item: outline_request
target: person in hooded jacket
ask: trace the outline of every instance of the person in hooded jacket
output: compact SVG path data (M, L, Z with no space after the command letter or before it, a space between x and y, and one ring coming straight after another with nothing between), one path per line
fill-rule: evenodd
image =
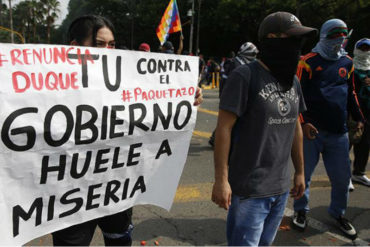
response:
M370 180L365 173L369 155L370 140L370 136L369 129L370 128L368 120L370 119L370 38L364 38L356 42L354 50L353 64L355 69L354 74L356 92L358 96L360 105L364 115L367 121L364 126L364 129L361 136L357 142L353 143L354 149L354 157L352 177L352 181L363 185L370 186ZM350 185L350 190L355 188Z
M294 208L293 225L303 231L307 225L306 214L309 210L309 193L311 177L318 162L321 153L327 173L331 183L331 201L328 212L337 222L339 228L344 234L352 239L357 237L356 231L348 219L344 218L348 200L348 189L351 176L349 154L349 144L347 123L348 111L350 111L352 116L357 123L357 128L363 128L364 119L359 107L354 87L353 73L354 69L352 60L344 49L348 33L347 25L341 19L330 19L323 24L320 31L320 40L310 53L304 56L299 63L297 72L301 85L307 109L301 116L301 123L304 135L304 158L305 182L306 188L303 197L294 201Z

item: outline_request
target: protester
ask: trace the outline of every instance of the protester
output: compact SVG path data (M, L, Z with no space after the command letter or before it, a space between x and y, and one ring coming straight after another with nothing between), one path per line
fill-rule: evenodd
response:
M174 47L171 41L166 41L161 47L161 52L163 53L174 54Z
M219 90L219 94L220 98L223 90L223 89L228 77L233 70L237 67L241 65L247 64L251 62L255 61L258 53L258 49L257 48L254 44L250 42L246 42L240 47L238 52L236 56L232 56L231 59L229 59L225 61L224 70ZM214 147L215 135L215 131L213 131L208 143L213 147Z
M220 65L215 61L214 57L210 57L208 61L207 62L207 67L206 71L207 71L206 77L207 85L210 85L212 82L213 77L216 76L213 74L220 71Z
M141 43L138 50L141 51L150 52L151 51L150 48L149 44L145 43Z
M353 63L355 69L354 73L355 85L356 92L359 98L359 102L364 115L368 121L370 118L370 39L364 38L355 43ZM352 175L352 181L358 183L368 186L370 186L370 179L366 176L365 172L369 154L370 135L369 131L369 123L367 122L365 123L363 132L357 131L354 133L363 133L358 139L358 143L351 143L354 147L354 160L353 165L354 167Z
M289 154L291 154L295 170L294 177L294 185L290 192L292 197L297 199L302 196L304 189L303 159L302 142L303 137L300 123L297 119L299 112L305 111L305 106L299 83L295 74L304 37L314 35L318 30L303 26L295 16L286 12L277 12L267 16L260 25L258 35L261 45L260 49L261 59L244 66L240 66L233 71L229 77L221 96L219 113L217 126L214 156L215 162L215 180L212 193L212 201L228 211L227 224L227 237L228 245L268 246L272 244L283 215L290 188Z
M160 45L160 52L170 54L175 54L174 49L174 47L171 41L165 41L161 47ZM179 43L179 47L176 53L177 54L182 54L183 46L183 41L184 37L181 35L180 34Z
M64 246L71 245L88 246L90 243L97 226L101 228L104 238L105 245L110 246L118 245L127 246L131 245L132 241L131 234L133 228L132 221L132 208L112 215L99 218L86 222L66 228L56 232L52 233L54 246ZM115 48L114 28L112 23L104 17L91 15L87 15L78 18L71 23L68 32L68 43L71 45L87 46L105 48Z
M233 61L234 56L235 58L235 54L232 50L228 55L228 57L224 57L222 60L222 62L220 64L220 70L221 78L219 88L219 95L221 95L222 90L223 86L225 83L227 79L229 74L230 74L230 70L229 68L234 65L232 65Z
M205 72L206 66L206 62L205 62L203 54L199 54L199 71L198 86L200 87L203 83L203 82L206 78L206 70Z
M256 46L251 42L247 42L243 44L242 44L238 51L236 56L232 59L232 62L225 72L228 75L237 67L241 65L247 64L252 62L255 61L258 53L259 52Z
M97 226L101 228L104 238L105 245L110 246L130 246L132 242L131 234L133 229L132 220L132 208L127 209L127 210L111 215L106 216L66 228L52 233L54 246L61 246L71 245L84 246L88 246L90 243ZM112 23L104 17L92 15L87 15L78 18L71 23L68 32L68 43L71 45L87 46L105 48L115 48L114 27ZM202 93L198 88L194 105L198 105L203 101L202 97Z
M344 218L348 200L348 190L351 174L350 168L348 131L346 122L348 108L357 124L357 128L363 128L363 118L359 108L353 86L353 64L343 47L348 34L347 26L342 20L336 19L327 20L322 26L320 33L320 40L310 53L304 56L299 64L297 73L301 81L302 90L308 111L302 114L302 127L304 135L304 147L305 181L306 189L302 198L294 201L294 210L293 225L303 231L307 225L306 214L309 210L309 189L311 177L318 162L321 152L327 173L331 183L331 203L328 210L329 214L336 220L340 229L349 237L353 239L357 236L356 231L348 219Z

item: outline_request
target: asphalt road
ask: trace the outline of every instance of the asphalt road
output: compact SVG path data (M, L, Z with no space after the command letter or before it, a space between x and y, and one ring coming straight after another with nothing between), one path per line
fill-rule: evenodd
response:
M213 164L213 151L208 144L208 138L216 125L218 104L218 90L204 90L205 99L198 113L198 119L190 147L187 161L180 182L173 206L170 212L152 205L135 206L133 219L135 226L133 234L133 245L141 245L143 240L148 245L174 246L179 245L226 245L225 229L226 211L217 207L210 199L214 173ZM289 200L283 221L274 243L277 246L297 246L306 245L323 246L370 245L370 187L355 184L355 191L350 193L350 199L346 215L352 222L359 234L359 238L352 241L343 236L327 213L327 208L330 202L330 183L321 160L313 177L310 201L309 226L304 233L299 232L290 227L292 211L292 201ZM26 245L41 245L46 246L53 245L49 234L30 242ZM96 246L104 244L100 230L98 228L91 245ZM366 174L370 175L370 166L368 165Z

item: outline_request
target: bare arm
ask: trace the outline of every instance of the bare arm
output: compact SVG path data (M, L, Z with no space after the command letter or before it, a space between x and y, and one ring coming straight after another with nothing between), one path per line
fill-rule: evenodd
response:
M231 203L231 188L228 181L228 159L230 150L231 138L231 132L234 125L238 117L233 113L224 110L220 110L219 113L217 126L216 131L216 137L214 154L215 172L215 182L213 186L212 195L212 201L221 207L227 210Z
M295 131L291 152L291 156L295 171L294 178L294 187L290 190L291 196L295 199L299 199L303 195L305 188L304 169L303 148L303 134L301 125L299 121L297 119L296 124Z
M177 54L181 55L183 48L183 43L184 37L181 33L179 43L179 47L176 54Z

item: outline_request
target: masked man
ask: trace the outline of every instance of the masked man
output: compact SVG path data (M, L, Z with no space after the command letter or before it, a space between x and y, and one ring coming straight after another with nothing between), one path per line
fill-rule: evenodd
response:
M356 92L358 95L361 108L366 119L369 120L370 118L370 38L364 38L358 41L357 41L355 45L353 61L355 70L355 84ZM352 181L358 183L368 186L370 186L370 179L366 175L366 166L368 161L370 145L370 128L368 120L364 127L363 133L359 141L353 145L354 147L354 160L353 165L354 167L352 175Z
M303 197L294 201L294 213L293 224L303 231L307 225L306 214L308 212L309 188L312 174L318 162L321 153L332 188L331 195L331 203L328 210L329 214L336 220L340 229L349 237L353 239L357 236L355 228L351 224L344 216L348 199L348 189L351 176L349 154L349 144L347 124L347 109L349 109L354 119L358 121L357 127L362 128L363 117L359 108L353 84L353 73L354 69L352 61L343 48L348 34L347 27L343 21L338 19L331 19L324 23L320 32L320 40L311 52L302 58L299 64L297 73L300 79L307 110L302 116L301 122L304 135L304 167L306 189Z
M305 106L300 86L295 74L301 50L303 37L315 34L315 29L303 26L295 16L286 12L276 12L266 17L260 25L259 30L260 50L261 60L240 66L231 73L221 95L216 135L214 156L215 162L215 181L212 193L212 201L228 211L227 226L227 239L229 245L248 245L253 246L260 245L264 246L272 244L283 215L289 192L290 182L290 174L288 162L290 153L295 167L294 186L291 193L294 198L298 198L302 196L304 189L302 134L301 125L297 120L299 113L305 110Z

